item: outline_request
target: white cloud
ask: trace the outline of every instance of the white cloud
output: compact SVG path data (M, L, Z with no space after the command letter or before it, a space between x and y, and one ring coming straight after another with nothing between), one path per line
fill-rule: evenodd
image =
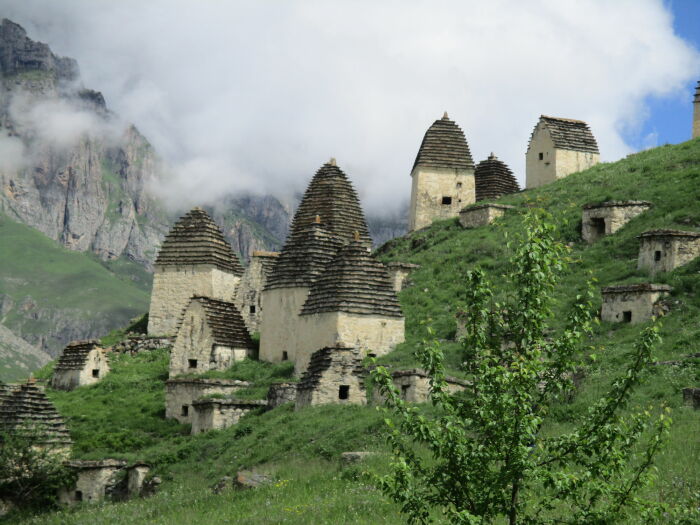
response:
M17 171L25 166L26 156L25 148L23 142L18 138L4 133L0 133L0 172L11 173Z
M700 68L699 53L673 33L671 16L661 0L606 0L376 1L232 2L168 0L97 2L86 0L0 0L1 12L28 28L31 37L49 42L56 52L78 58L86 86L103 91L111 108L138 126L175 169L167 196L185 205L229 191L252 190L277 193L302 189L319 165L333 155L354 181L367 205L375 209L392 209L407 199L410 191L409 172L424 131L445 110L464 128L476 162L494 151L524 180L524 154L531 131L540 113L587 120L598 138L604 160L614 160L629 152L620 130L637 128L644 117L646 96L676 96Z

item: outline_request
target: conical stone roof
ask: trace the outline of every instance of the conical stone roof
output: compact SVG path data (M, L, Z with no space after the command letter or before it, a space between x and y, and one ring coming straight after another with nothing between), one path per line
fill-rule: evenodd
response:
M503 162L496 157L493 152L489 157L478 164L475 170L475 181L476 201L488 199L495 199L507 194L518 193L520 189L518 184L509 167Z
M366 221L356 192L347 176L336 164L335 159L332 159L318 170L310 182L295 214L290 230L290 236L306 228L319 216L328 232L346 242L353 238L354 231L358 231L363 240L371 244Z
M474 169L474 164L466 138L460 127L453 121L449 119L447 113L440 119L435 121L426 132L423 139L414 163L413 169L419 166L425 167L462 169Z
M31 379L28 382L14 389L5 397L4 402L0 404L0 432L5 432L33 437L35 431L40 434L39 443L43 444L64 445L71 445L71 438L62 418L44 392Z
M197 207L179 219L165 238L155 262L156 266L174 266L208 264L238 276L243 275L243 269L238 259L225 239L220 229L203 209Z
M325 270L311 287L309 295L301 311L301 316L325 312L342 312L366 315L375 315L402 318L401 309L386 268L378 261L372 257L366 245L361 240L356 240L341 249Z
M53 369L57 371L64 370L82 370L86 363L89 354L93 349L101 347L99 341L95 340L85 340L83 341L74 341L68 344L61 354L57 363Z
M254 344L238 309L234 303L223 301L201 296L194 296L190 301L190 305L193 301L201 304L205 313L207 322L212 332L214 344L236 348L254 349ZM179 323L182 324L182 317Z
M331 234L322 223L313 222L304 229L291 233L265 285L265 291L277 288L308 287L315 281L335 255L342 244L341 240L336 236Z

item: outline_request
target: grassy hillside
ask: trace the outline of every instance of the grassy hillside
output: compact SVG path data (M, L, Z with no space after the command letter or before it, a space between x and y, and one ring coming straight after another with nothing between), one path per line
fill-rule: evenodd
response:
M67 393L50 393L71 428L77 456L141 458L151 461L164 481L162 493L149 500L85 507L26 519L25 523L301 523L403 523L395 507L379 494L362 471L381 471L386 465L386 446L383 439L383 414L372 407L326 406L295 411L287 405L265 413L247 415L236 427L189 437L187 427L163 420L163 383L166 375L167 355L161 351L146 355L119 358L114 364L114 372L99 384ZM381 361L394 366L414 366L413 351L426 332L423 322L428 320L444 343L453 373L458 374L459 357L454 316L462 304L462 274L477 264L484 268L501 293L505 291L502 279L510 253L505 243L521 231L521 210L533 204L548 209L561 224L560 235L571 247L571 263L558 288L558 308L554 323L589 279L594 278L601 285L648 281L648 276L636 270L637 235L647 229L667 227L700 231L700 140L639 153L616 163L601 165L539 189L502 199L519 210L493 225L475 230L462 230L455 220L444 221L414 235L392 241L380 250L380 258L418 263L423 267L412 275L413 285L399 295L407 320L407 341ZM669 444L658 460L658 480L646 495L676 505L696 504L700 490L699 414L681 403L681 388L700 385L700 360L685 357L700 351L700 259L654 280L674 286L671 313L662 320L662 342L655 352L658 361L677 361L681 364L653 366L648 372L647 382L634 396L633 405L658 407L663 402L672 409L674 423ZM590 343L600 358L588 368L579 395L570 403L556 408L554 426L565 429L598 397L612 378L624 370L626 357L643 325L599 324ZM627 199L650 200L655 206L614 235L590 246L580 240L581 207L584 203ZM277 482L256 491L212 494L210 488L221 476L245 467L272 473ZM245 363L226 373L229 378L256 379L263 385L286 371L259 363ZM367 465L342 467L337 459L340 452L348 450L371 450L383 452Z
M65 340L87 333L98 335L125 324L132 317L147 310L149 302L150 277L140 265L122 259L103 263L90 254L69 251L33 228L13 221L0 213L0 302L1 322L15 334L35 345L58 351ZM0 379L14 379L13 371L4 372L0 362Z

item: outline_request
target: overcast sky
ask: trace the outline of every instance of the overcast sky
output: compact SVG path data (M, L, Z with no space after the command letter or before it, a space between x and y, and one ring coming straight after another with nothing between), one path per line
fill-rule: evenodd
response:
M672 13L661 0L602 0L312 1L118 0L0 0L0 14L22 24L32 38L48 42L56 53L78 59L85 85L103 92L111 109L135 123L172 167L171 181L162 194L179 207L208 202L225 192L271 192L279 195L302 189L319 166L333 156L352 179L370 210L394 210L410 196L410 170L425 129L446 110L465 132L476 163L492 151L509 164L522 184L529 134L541 114L587 120L598 139L603 160L616 160L633 150L622 137L655 146L657 136L640 136L649 113L646 101L651 97L690 100L690 80L700 77L700 53L674 33ZM690 117L677 125L690 128Z

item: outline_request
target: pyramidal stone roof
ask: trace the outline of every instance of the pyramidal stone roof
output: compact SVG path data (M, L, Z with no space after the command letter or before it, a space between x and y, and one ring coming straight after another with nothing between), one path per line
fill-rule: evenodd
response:
M454 121L450 120L446 112L442 118L434 122L425 133L414 163L413 169L419 166L426 167L461 169L474 169L474 164L466 138L462 130Z
M505 163L498 159L493 152L487 159L482 161L476 166L475 173L475 181L476 201L488 199L495 199L507 194L517 193L521 190L511 170Z
M96 340L85 340L83 341L74 341L68 344L60 356L58 361L54 368L55 371L66 370L82 370L86 364L89 353L96 348L100 348L100 343Z
M276 263L266 281L265 290L278 288L305 287L311 286L334 256L342 245L341 239L330 233L321 222L313 222L304 229L291 233Z
M236 348L254 349L254 344L246 327L243 319L236 305L230 302L223 301L201 296L195 296L191 298L190 303L197 302L202 305L206 318L208 324L212 332L214 344ZM180 322L182 324L182 316Z
M10 432L16 435L24 435L32 436L34 431L41 433L40 443L49 443L59 445L71 445L71 438L62 418L52 403L46 396L42 389L37 386L31 378L27 383L21 385L11 390L0 405L0 432Z
M242 275L243 269L238 259L225 239L220 229L203 209L196 207L177 221L164 240L155 263L158 266L171 266L209 264L235 275Z
M355 348L350 348L349 347L326 347L314 352L311 356L308 367L297 384L297 391L314 390L320 385L323 377L323 373L333 367L341 368L349 373L358 377L361 388L364 384L364 379L366 375L366 371L362 365L362 359L359 351Z
M295 214L290 230L290 238L294 234L306 229L319 216L328 232L346 242L352 239L355 231L359 231L362 239L371 244L367 224L356 192L347 176L337 165L335 159L331 159L316 172L309 184Z
M401 309L386 268L378 261L372 257L366 245L359 238L342 248L312 286L308 297L301 311L301 316L325 312L342 312L366 315L376 315L390 317L402 317Z
M549 132L555 148L569 150L595 153L599 153L597 142L586 122L578 120L553 117L542 115L531 135L530 144L539 124L543 123ZM530 147L528 144L528 152Z

